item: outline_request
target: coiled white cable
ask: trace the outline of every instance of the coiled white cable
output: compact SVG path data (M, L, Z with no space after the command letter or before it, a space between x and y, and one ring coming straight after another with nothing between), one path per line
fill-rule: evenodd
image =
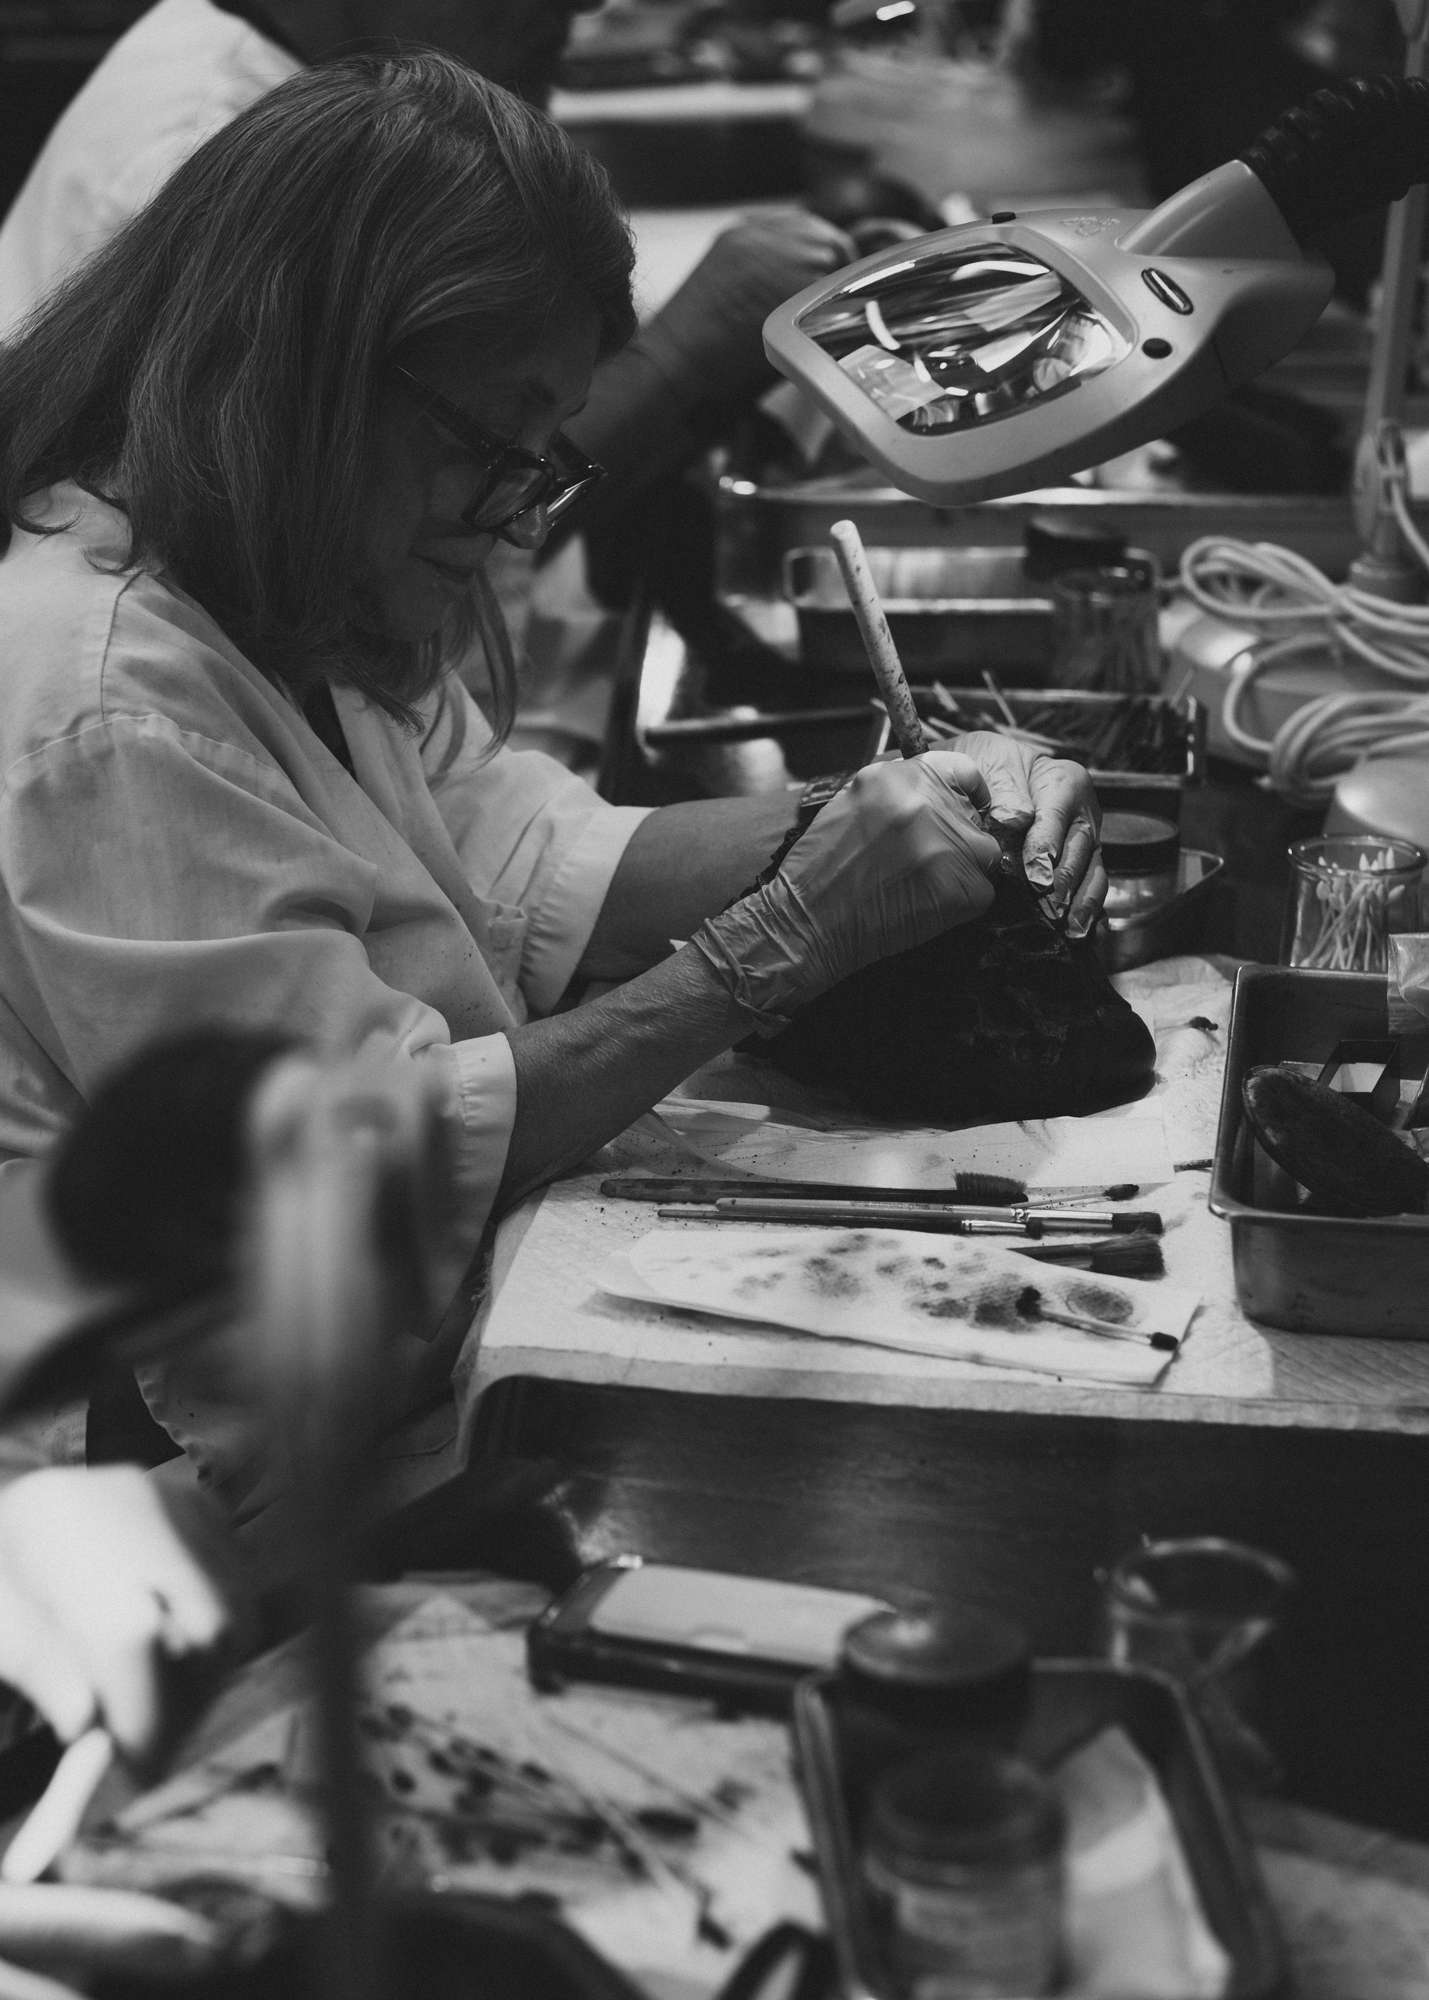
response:
M1180 567L1180 588L1202 609L1266 633L1233 664L1220 718L1227 740L1267 763L1269 783L1294 804L1310 806L1326 800L1339 773L1365 758L1429 746L1429 605L1404 604L1330 579L1306 558L1275 544L1206 535L1185 548ZM1253 683L1272 666L1300 656L1323 657L1327 651L1340 662L1353 658L1404 684L1404 692L1331 694L1306 702L1268 739L1257 736L1243 722L1245 702ZM1402 486L1393 485L1389 497L1404 540L1429 572L1429 547L1412 518Z

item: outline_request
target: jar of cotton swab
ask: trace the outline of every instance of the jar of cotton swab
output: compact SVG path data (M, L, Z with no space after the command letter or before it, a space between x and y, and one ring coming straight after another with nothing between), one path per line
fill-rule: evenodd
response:
M1390 936L1421 930L1421 879L1429 858L1422 849L1405 840L1375 835L1337 835L1296 842L1289 849L1291 872L1280 954L1282 964L1306 969L1382 973L1387 970Z

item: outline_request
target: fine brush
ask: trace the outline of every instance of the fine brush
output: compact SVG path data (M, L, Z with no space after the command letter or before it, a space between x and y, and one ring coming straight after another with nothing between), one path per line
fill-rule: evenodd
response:
M924 1199L908 1202L869 1199L865 1196L837 1199L745 1195L715 1198L712 1205L719 1216L752 1221L796 1221L808 1224L946 1229L955 1232L969 1224L1039 1235L1046 1233L1109 1234L1162 1233L1162 1218L1154 1212L1037 1208L1026 1205L1001 1206L937 1202ZM964 1233L983 1233L976 1226Z
M1028 1285L1018 1294L1016 1305L1020 1315L1029 1320L1041 1320L1087 1332L1102 1338L1121 1340L1149 1347L1158 1352L1177 1353L1180 1343L1177 1337L1163 1332L1140 1329L1078 1313L1050 1304L1035 1285Z
M700 1177L623 1175L605 1178L600 1185L601 1196L651 1202L711 1202L720 1198L737 1196L847 1199L868 1202L963 1202L1002 1207L1029 1203L1027 1184L1011 1177L979 1172L955 1172L951 1185L932 1187L879 1187L829 1181L751 1176Z
M839 1227L920 1230L939 1234L1040 1238L1043 1232L1038 1219L1014 1219L1006 1209L987 1216L959 1216L946 1209L831 1202L799 1202L723 1199L713 1203L662 1205L655 1210L659 1219L679 1221L789 1223L810 1227Z

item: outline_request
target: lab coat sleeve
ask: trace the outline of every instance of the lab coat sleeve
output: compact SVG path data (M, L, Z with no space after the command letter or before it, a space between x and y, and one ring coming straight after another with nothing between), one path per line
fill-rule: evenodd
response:
M550 1013L572 982L626 845L649 809L611 806L583 780L543 753L493 748L489 727L466 689L452 675L446 683L422 753L434 798L472 888L487 901L522 908L528 913L520 985L532 1014Z

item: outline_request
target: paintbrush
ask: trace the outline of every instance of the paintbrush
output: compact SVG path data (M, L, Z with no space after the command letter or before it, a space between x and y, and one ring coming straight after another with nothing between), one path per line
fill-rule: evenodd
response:
M1162 1217L1150 1211L1101 1211L951 1203L928 1201L900 1202L875 1199L810 1199L782 1196L718 1196L711 1205L720 1219L755 1221L788 1221L811 1225L941 1229L953 1233L989 1233L993 1230L1039 1235L1046 1233L1103 1234L1162 1233Z
M1177 1353L1180 1343L1177 1337L1163 1332L1145 1330L1073 1312L1066 1308L1050 1305L1036 1285L1027 1285L1018 1295L1016 1302L1018 1313L1029 1320L1041 1320L1087 1332L1098 1337L1126 1341L1147 1346L1159 1352Z
M958 1171L950 1185L930 1187L889 1187L827 1181L753 1176L700 1177L686 1176L615 1176L601 1180L601 1196L652 1202L710 1202L726 1197L845 1199L866 1202L962 1202L1002 1207L1029 1203L1027 1184L1008 1176Z
M929 749L928 740L901 663L867 559L859 528L850 518L832 523L829 532L857 625L900 752L905 759L914 757Z
M959 1216L945 1208L829 1202L796 1202L729 1199L706 1204L675 1204L658 1206L657 1217L663 1220L745 1223L749 1222L790 1223L811 1227L883 1228L917 1230L950 1235L1040 1238L1043 1232L1039 1219L1014 1219L1006 1209L989 1216Z
M1165 1275L1166 1265L1160 1241L1147 1231L1111 1236L1091 1242L1045 1242L1011 1245L1021 1255L1044 1262L1086 1270L1097 1274L1142 1279L1155 1279Z

